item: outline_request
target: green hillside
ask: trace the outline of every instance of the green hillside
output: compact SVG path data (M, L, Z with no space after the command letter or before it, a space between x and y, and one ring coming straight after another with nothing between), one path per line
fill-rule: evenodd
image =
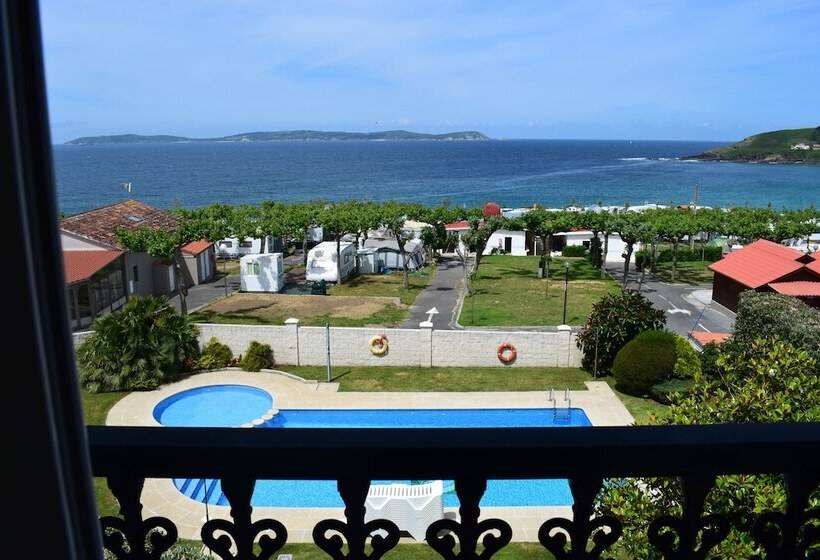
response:
M697 156L698 159L717 160L777 162L803 162L820 163L820 148L808 150L791 149L798 144L820 145L820 127L810 128L781 130L763 133L751 136L729 147L715 149Z

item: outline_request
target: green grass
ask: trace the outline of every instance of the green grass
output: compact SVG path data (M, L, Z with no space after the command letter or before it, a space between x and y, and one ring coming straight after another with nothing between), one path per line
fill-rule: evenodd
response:
M711 284L713 280L713 272L707 268L710 262L704 261L689 261L677 263L676 278L675 283L680 283L696 285L703 284ZM672 266L670 262L656 263L656 269L654 276L660 280L666 282L672 282Z
M409 282L410 286L407 290L403 286L403 274L399 272L393 272L389 274L369 275L360 274L349 279L340 285L332 285L328 291L329 295L340 296L399 297L401 302L406 305L412 305L420 292L424 290L431 280L435 272L435 266L429 265L422 269L409 274Z
M592 379L586 371L575 368L450 368L390 367L336 367L332 369L333 381L339 383L341 391L425 392L430 391L526 391L569 388L573 390L585 389L584 381ZM284 370L306 379L326 381L326 369L322 366L283 366Z
M668 406L657 402L651 399L628 395L617 390L615 386L615 379L610 376L599 379L608 383L612 389L630 413L635 419L637 424L645 424L653 414L659 418L666 414Z
M545 550L539 543L519 543L515 542L508 545L493 556L494 560L551 560L555 557ZM382 557L386 560L441 560L441 556L426 544L401 543ZM286 544L278 553L293 554L296 560L327 560L327 554L313 544L305 543Z
M129 393L125 392L118 392L94 394L83 390L81 395L84 417L86 425L105 425L106 416L111 407ZM94 478L93 483L99 516L116 516L119 512L118 503L109 489L104 478Z
M707 153L716 155L723 159L763 159L767 157L780 156L787 160L802 160L820 163L820 150L799 151L789 149L793 145L799 143L820 143L820 127L812 128L779 130L757 134L749 137L731 146L717 149Z
M605 294L619 290L617 283L608 277L602 280L600 271L583 258L553 258L550 267L550 280L537 278L539 257L497 255L484 257L481 261L476 277L472 283L472 294L465 298L459 320L460 324L466 326L524 326L557 325L563 322L564 283L565 263L570 265L566 323L572 325L584 324L593 304Z

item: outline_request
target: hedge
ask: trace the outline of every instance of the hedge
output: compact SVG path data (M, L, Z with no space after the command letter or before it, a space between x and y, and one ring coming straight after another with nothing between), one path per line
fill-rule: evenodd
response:
M587 250L583 245L567 245L563 247L562 252L562 257L585 257Z
M616 355L612 370L616 381L616 387L619 391L636 396L644 396L650 393L651 387L671 377L675 366L676 358L676 335L669 332L656 330L643 332L627 343Z
M677 254L677 262L691 262L704 260L708 262L714 262L722 258L722 248L714 246L704 246L702 251L700 247L696 247L694 251L690 250L688 246L680 245ZM656 251L656 263L672 262L673 252L671 248L666 248ZM651 249L641 249L635 253L636 263L645 260L650 263L651 255Z
M274 363L272 350L270 345L261 343L255 340L250 342L245 354L240 361L239 365L242 370L255 372L273 367Z
M735 324L734 341L742 345L749 344L757 338L771 339L778 337L788 342L797 348L806 351L815 361L815 372L820 371L820 310L813 308L796 298L774 293L761 293L749 290L741 293Z

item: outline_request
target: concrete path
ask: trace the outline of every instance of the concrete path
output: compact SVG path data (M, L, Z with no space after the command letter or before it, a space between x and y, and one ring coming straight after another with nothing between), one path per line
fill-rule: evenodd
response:
M152 391L133 392L113 406L107 416L106 425L145 426L159 426L153 415L153 408L163 399L184 390L196 387L224 383L249 385L266 390L274 397L276 408L344 409L413 408L520 408L549 407L546 391L514 392L400 392L396 393L374 392L338 392L338 384L302 380L285 372L266 371L254 373L233 369L202 373ZM144 517L161 516L169 518L176 524L181 538L198 539L206 513L204 505L185 496L177 490L170 479L147 479L141 496ZM594 426L630 425L635 421L606 382L586 382L587 390L570 391L572 406L583 409ZM343 519L343 508L253 507L253 520L272 518L283 522L288 530L289 542L312 542L312 528L321 519L330 518ZM540 525L547 519L557 516L573 518L570 506L549 507L482 507L483 517L500 517L512 525L514 541L535 542ZM229 506L210 505L208 515L212 518L229 519ZM453 508L445 508L445 517L457 518L457 511Z
M187 302L187 308L189 313L214 301L225 296L226 291L225 286L225 277L220 273L220 277L213 281L195 286L190 287L188 291ZM240 287L240 277L237 275L229 275L227 279L227 290L229 294L238 291ZM175 295L169 300L178 311L180 308L180 299L178 295Z
M410 310L410 317L402 324L402 328L419 328L419 323L428 320L427 311L434 307L438 310L438 314L433 315L432 320L434 328L440 330L451 330L455 328L464 286L464 272L460 259L455 256L443 256L437 266L434 278L424 291L419 294Z
M709 332L733 332L735 314L711 300L712 285L694 285L662 282L647 273L640 291L658 308L666 312L668 329L685 337L693 330ZM620 283L623 277L623 263L607 263L607 271ZM628 287L637 290L639 283L639 272L630 269Z

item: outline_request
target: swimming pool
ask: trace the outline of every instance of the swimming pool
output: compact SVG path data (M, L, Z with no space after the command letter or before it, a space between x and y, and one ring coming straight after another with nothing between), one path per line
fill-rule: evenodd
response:
M548 427L591 426L590 421L581 409L554 409L548 406L544 408L512 409L391 409L374 410L356 409L285 409L257 427L265 429L311 428L417 428ZM241 385L220 385L187 390L161 401L154 410L156 420L165 426L237 426L263 416L273 406L274 398L263 390ZM251 504L256 507L344 507L334 481L266 480L256 482ZM481 506L543 506L572 505L572 500L567 480L489 480ZM174 479L174 484L181 493L198 502L228 506L219 480L205 479ZM458 500L451 481L445 481L444 507L458 507ZM398 481L374 481L375 484Z

